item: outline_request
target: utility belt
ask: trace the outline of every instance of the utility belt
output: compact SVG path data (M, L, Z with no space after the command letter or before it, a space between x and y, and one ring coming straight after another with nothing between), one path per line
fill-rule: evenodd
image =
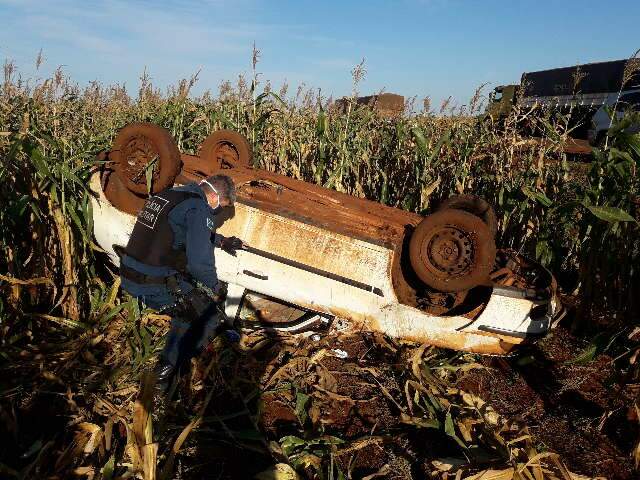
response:
M179 317L185 320L190 321L203 317L204 314L212 315L218 307L210 292L205 291L205 288L194 285L180 274L175 274L168 276L152 276L140 273L136 270L125 265L121 264L120 273L125 278L139 284L165 286L176 299L175 304L163 308L162 312L171 316ZM192 287L186 291L182 287L183 281L187 281Z
M153 276L144 274L136 270L121 263L120 269L120 273L122 277L127 279L135 283L145 285L167 285L168 278L175 277L175 275L169 276Z

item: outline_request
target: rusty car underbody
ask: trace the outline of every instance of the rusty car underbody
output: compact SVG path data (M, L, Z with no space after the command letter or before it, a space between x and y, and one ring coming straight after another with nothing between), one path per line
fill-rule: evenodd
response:
M148 124L132 124L121 131L111 151L100 154L106 165L92 176L94 232L98 244L108 253L114 264L119 265L118 248L125 245L149 190L153 194L173 184L195 182L218 172L232 177L237 189L237 204L224 213L217 231L224 236L237 236L248 246L233 256L216 248L215 260L219 278L229 284L225 312L248 327L293 332L315 330L335 318L344 319L350 328L378 331L393 337L430 343L438 346L488 354L508 354L516 345L545 335L561 309L552 275L538 264L510 250L496 250L491 231L479 217L450 207L425 217L250 166L251 148L244 138L232 131L214 132L202 145L198 156L179 153L166 134L158 135L159 127ZM150 175L145 170L155 161L156 165Z

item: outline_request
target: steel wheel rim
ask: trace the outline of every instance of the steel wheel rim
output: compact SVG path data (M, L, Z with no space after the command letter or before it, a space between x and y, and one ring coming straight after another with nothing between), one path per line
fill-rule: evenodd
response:
M149 162L159 157L159 153L152 141L143 135L138 135L131 138L121 150L120 155L123 160L122 165L122 173L132 182L138 184L143 184L147 181L145 173ZM155 167L153 170L153 180L157 180L158 176L158 172Z
M452 225L447 225L433 231L425 237L422 243L421 254L421 259L429 271L441 278L455 278L465 275L473 265L475 253L474 241L470 234Z
M232 167L238 164L240 160L240 154L236 146L231 142L225 140L221 140L220 142L216 143L213 153L213 157L217 163L223 168L228 167Z

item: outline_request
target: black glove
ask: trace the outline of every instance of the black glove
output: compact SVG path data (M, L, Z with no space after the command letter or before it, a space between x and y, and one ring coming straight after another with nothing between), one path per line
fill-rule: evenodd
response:
M233 256L236 256L236 251L244 247L244 243L238 238L234 236L230 237L221 239L221 249Z
M216 303L221 303L225 301L227 294L227 284L225 283L220 282L216 293L213 294L211 298Z

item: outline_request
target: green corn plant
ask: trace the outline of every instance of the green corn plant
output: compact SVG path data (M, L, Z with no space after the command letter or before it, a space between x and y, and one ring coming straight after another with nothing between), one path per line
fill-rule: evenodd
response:
M638 240L640 232L638 201L640 186L638 171L640 164L640 134L628 132L631 127L640 125L640 112L631 112L620 118L612 117L612 125L608 133L608 140L603 149L594 149L594 159L587 177L588 181L578 201L584 220L581 224L580 233L582 248L580 252L581 280L584 285L582 303L586 306L594 299L596 289L605 296L606 303L613 308L620 310L629 310L630 315L637 315L640 310L637 301L631 293L640 283L638 275L640 267L640 244Z

